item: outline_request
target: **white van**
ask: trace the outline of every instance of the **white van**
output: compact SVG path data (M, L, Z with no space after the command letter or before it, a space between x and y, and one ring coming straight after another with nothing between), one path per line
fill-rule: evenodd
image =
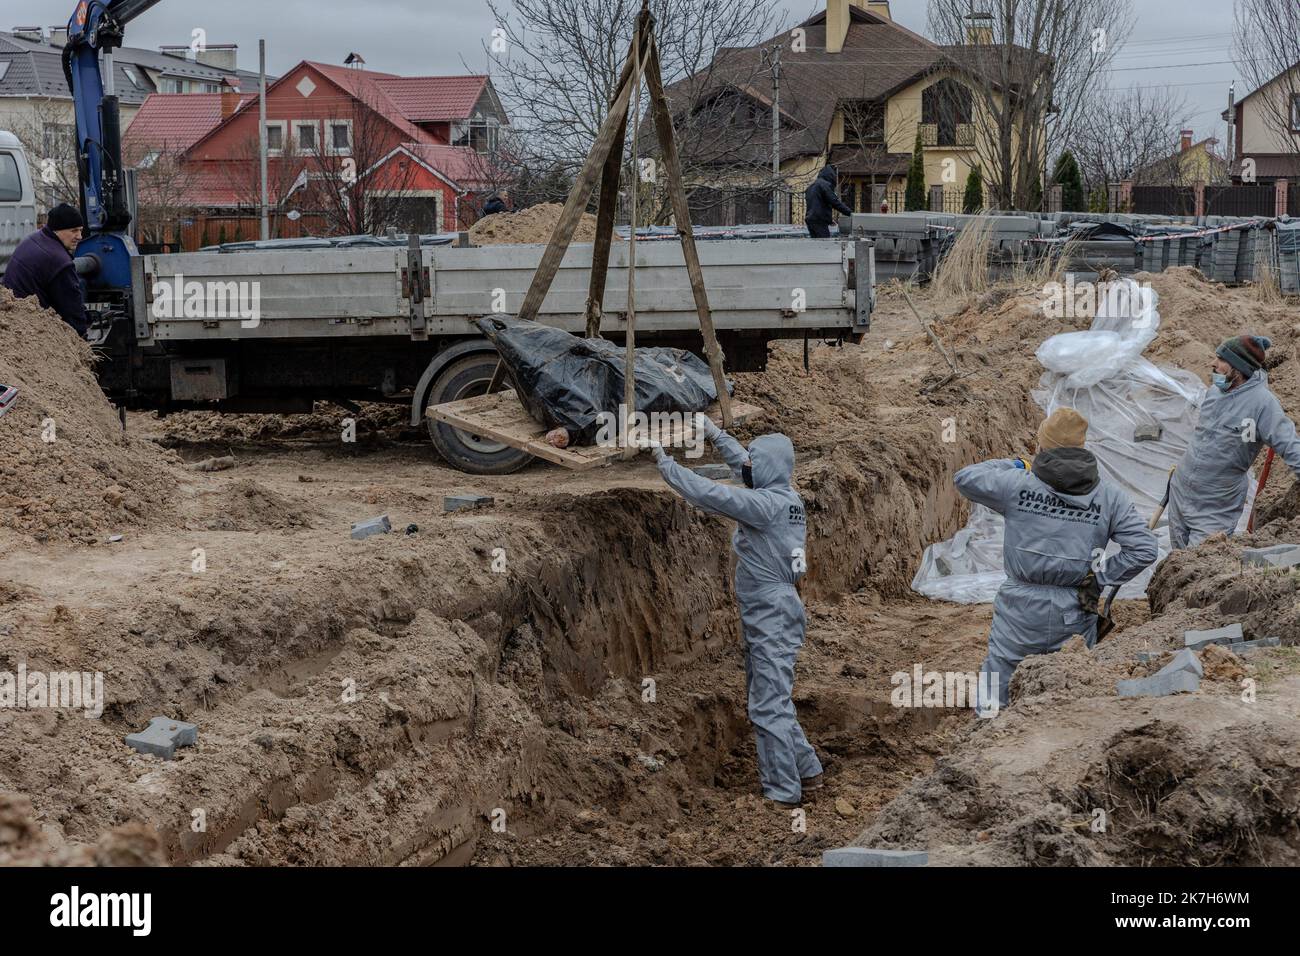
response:
M10 132L0 130L0 273L2 273L18 243L36 230L36 211L34 185L24 151L18 138Z

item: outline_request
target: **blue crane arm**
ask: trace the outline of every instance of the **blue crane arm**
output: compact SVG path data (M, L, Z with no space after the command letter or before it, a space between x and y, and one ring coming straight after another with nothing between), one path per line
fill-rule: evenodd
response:
M74 102L83 210L88 232L124 230L130 224L123 196L113 195L122 189L120 130L117 114L117 98L112 94L110 74L107 96L100 68L100 53L104 53L110 66L112 49L122 46L125 25L156 4L160 0L80 0L68 24L68 37L63 54L65 74Z

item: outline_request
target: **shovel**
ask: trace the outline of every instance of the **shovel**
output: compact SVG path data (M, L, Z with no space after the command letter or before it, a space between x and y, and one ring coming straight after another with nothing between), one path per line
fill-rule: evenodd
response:
M1111 614L1111 606L1119 588L1118 584L1108 588L1101 601L1098 610L1097 638L1095 643L1100 643L1114 628L1115 624ZM1170 499L1170 488L1175 468L1170 468L1169 477L1163 497L1148 523L1148 529L1153 530L1163 515Z

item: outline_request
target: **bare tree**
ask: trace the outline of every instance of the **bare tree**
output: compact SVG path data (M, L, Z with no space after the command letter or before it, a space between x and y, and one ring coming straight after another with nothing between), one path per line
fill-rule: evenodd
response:
M1244 78L1255 91L1269 86L1259 97L1261 111L1273 151L1294 157L1300 156L1300 88L1300 6L1293 0L1237 0L1234 39L1235 58Z
M4 121L4 126L18 138L32 164L38 204L43 211L61 203L78 206L80 202L75 119L71 102L51 97L34 97L24 103L25 108L11 113Z
M414 190L419 167L413 156L396 152L404 141L389 119L375 107L371 94L359 85L340 107L317 126L311 143L297 142L296 147L308 157L309 195L324 217L330 233L342 235L378 234L391 226L402 231L414 228L418 217L413 205L417 199ZM440 231L440 224L433 223L434 231Z
M123 147L123 162L126 167L135 169L137 204L136 234L141 242L156 245L171 245L178 250L180 245L180 219L192 209L188 197L192 175L182 161L183 152L164 142L154 144L134 142Z
M1181 185L1182 166L1174 152L1178 142L1179 132L1187 123L1186 99L1168 89L1148 88L1136 85L1126 90L1106 90L1097 95L1075 125L1069 147L1080 164L1089 191L1128 179L1143 185Z
M1041 183L1047 157L1073 139L1072 132L1089 108L1101 77L1133 26L1132 0L929 0L929 29L936 42L948 46L948 59L955 79L973 91L973 138L992 203L1003 208L1026 208Z
M234 144L227 159L221 163L222 178L237 207L242 210L260 211L261 185L259 158L260 146L258 134L254 131ZM276 155L268 157L267 167L267 203L272 212L279 209L296 187L306 167L306 159L296 147L294 139L286 132ZM271 238L277 238L281 219L273 214L270 218Z
M497 24L493 38L485 43L495 79L519 136L520 158L527 166L563 177L580 167L612 100L642 0L510 0L487 0ZM664 83L675 87L672 105L684 179L715 179L719 164L770 170L770 157L761 161L752 146L771 139L771 121L762 98L771 95L770 71L760 59L731 55L773 36L782 22L775 0L652 0ZM643 145L654 139L652 125L642 121ZM629 115L644 114L647 106L644 96ZM666 207L655 211L656 219L664 216Z
M852 176L861 175L868 180L867 186L888 185L899 174L893 173L891 156L906 155L909 159L914 147L916 128L922 117L914 111L897 115L895 123L889 124L886 101L864 96L858 99L842 101L840 108L843 121L843 142L834 153L842 185ZM854 174L860 169L866 172Z

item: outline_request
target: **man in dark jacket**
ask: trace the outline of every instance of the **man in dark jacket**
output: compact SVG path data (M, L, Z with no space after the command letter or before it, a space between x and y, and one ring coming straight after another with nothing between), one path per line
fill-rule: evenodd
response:
M484 215L492 215L506 212L507 207L501 196L494 192L488 198L484 206Z
M86 334L89 322L73 256L82 235L83 221L78 209L62 203L50 210L46 225L22 241L14 251L1 281L18 299L35 295L42 307L53 309L82 336Z
M833 220L832 211L837 211L845 215L851 215L853 210L841 201L837 193L837 174L833 166L826 165L805 192L805 221L811 237L818 238L829 238L829 226Z

